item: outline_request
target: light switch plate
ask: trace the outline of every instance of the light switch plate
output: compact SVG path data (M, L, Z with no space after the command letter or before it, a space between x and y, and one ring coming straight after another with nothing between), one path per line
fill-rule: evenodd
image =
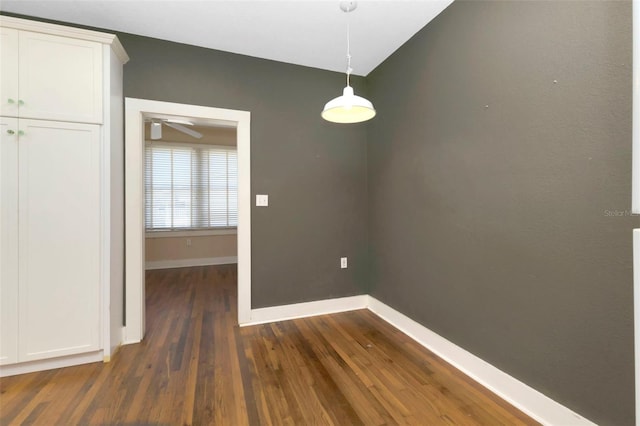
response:
M268 206L268 195L261 194L257 194L256 197L256 206Z
M340 265L342 269L346 269L348 267L347 258L348 257L342 257L340 260Z

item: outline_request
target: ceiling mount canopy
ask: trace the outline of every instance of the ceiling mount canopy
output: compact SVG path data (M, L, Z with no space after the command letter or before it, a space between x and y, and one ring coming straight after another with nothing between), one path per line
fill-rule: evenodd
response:
M354 11L357 7L357 1L341 1L340 4L340 9L344 12L348 13Z
M356 123L366 121L374 117L376 112L371 102L365 98L355 95L353 89L350 85L350 76L353 70L351 66L350 41L350 31L349 24L347 21L347 57L346 86L343 90L342 95L327 102L321 114L322 118L328 121L338 123ZM346 13L350 13L357 8L357 1L342 1L339 8Z

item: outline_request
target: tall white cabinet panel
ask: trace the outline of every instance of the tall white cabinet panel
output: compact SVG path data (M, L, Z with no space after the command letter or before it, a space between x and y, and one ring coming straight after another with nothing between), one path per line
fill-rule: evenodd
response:
M111 359L112 352L122 343L124 228L122 220L123 122L122 66L129 58L115 35L0 15L0 377Z
M13 118L0 117L0 365L15 363L18 359L18 255L17 251L18 243L18 147L18 132L17 119Z
M19 114L20 118L30 118L78 122L103 123L102 107L102 45L96 42L25 31L19 31Z
M18 357L23 362L99 349L100 304L99 300L100 266L100 202L100 130L98 125L30 120L20 120L19 154L19 280L20 286L19 321L21 332Z
M18 113L18 55L19 31L14 29L1 27L0 30L0 115L5 116L17 117Z

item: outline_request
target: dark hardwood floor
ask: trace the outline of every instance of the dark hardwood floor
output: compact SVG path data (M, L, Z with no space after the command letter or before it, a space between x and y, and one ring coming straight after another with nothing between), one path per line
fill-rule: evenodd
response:
M528 425L537 423L497 397L367 310L240 328L236 324L236 265L147 271L147 334L144 343L122 347L110 364L98 363L0 379L0 424L77 425L280 425L373 425L396 424L434 425Z

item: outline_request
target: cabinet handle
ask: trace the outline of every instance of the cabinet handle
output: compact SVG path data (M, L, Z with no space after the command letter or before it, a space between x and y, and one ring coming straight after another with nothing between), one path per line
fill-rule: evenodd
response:
M7 102L9 103L7 104L15 104L15 100L11 98L8 98Z
M21 130L18 131L18 136L24 136L25 134L25 132Z
M11 129L7 130L7 133L10 135L14 135L15 133L15 131L13 130L9 130Z
M21 106L25 104L23 100L18 100L18 105Z

